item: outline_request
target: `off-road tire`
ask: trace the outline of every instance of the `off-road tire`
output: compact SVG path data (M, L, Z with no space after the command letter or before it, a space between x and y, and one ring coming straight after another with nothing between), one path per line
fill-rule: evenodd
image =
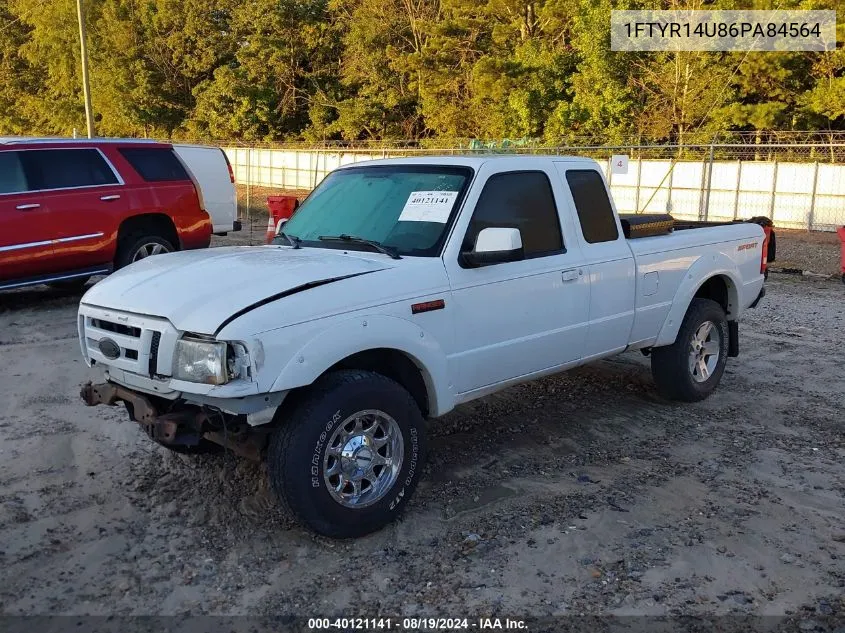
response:
M47 282L46 285L51 288L64 291L73 292L80 291L90 279L90 275L89 276L81 277L63 280Z
M169 252L174 252L176 248L169 239L148 231L137 231L129 234L122 238L119 243L114 263L115 270L122 268L132 263L134 255L146 244L157 244L162 246Z
M286 508L304 525L322 535L334 538L354 538L379 530L397 518L413 493L421 475L425 453L425 423L417 403L402 386L387 377L370 371L345 370L329 373L322 377L301 396L270 437L266 459L271 485ZM324 476L324 460L331 436L348 417L365 410L379 410L390 416L397 424L403 440L403 459L396 480L379 500L366 507L350 508L335 500L329 491Z
M676 339L672 345L653 348L651 355L652 374L660 394L667 399L688 402L700 401L709 396L719 383L724 371L728 356L729 333L728 324L724 309L716 302L710 299L694 298L684 318ZM690 355L693 336L701 325L708 321L712 322L720 335L718 360L714 369L708 378L702 382L696 382L690 369Z

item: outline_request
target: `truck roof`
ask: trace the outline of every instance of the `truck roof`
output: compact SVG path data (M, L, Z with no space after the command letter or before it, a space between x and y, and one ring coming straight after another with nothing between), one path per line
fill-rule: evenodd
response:
M557 162L580 163L584 165L593 167L597 164L594 159L574 156L556 155L492 154L482 154L478 155L446 155L412 156L371 160L345 164L339 169L375 165L406 165L410 164L419 165L446 165L465 166L477 168L488 162L508 159L515 160L527 164L534 164L552 161Z

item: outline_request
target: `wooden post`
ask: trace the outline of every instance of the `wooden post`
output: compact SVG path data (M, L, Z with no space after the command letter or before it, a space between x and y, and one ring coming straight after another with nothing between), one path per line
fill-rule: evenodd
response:
M247 189L246 194L246 214L250 229L250 245L252 245L252 235L253 225L251 215L251 202L250 198L251 190L251 181L252 171L251 167L252 159L252 150L248 146L247 151L247 159L246 170L247 174L246 181L246 185Z
M88 138L93 138L94 131L89 81L88 64L87 44L86 37L86 28L83 10L82 0L77 0L77 9L80 39L80 45L82 69L82 75L84 102Z
M778 163L775 159L774 165L773 182L769 213L768 217L773 220L775 205L777 187L778 167Z
M736 184L733 219L736 220L738 217L738 205L740 193L741 183L742 162L740 159L738 162L738 166Z
M711 143L708 163L707 168L707 178L706 189L704 193L703 210L703 219L707 222L709 215L709 207L710 195L712 184L712 175L714 159L714 144Z
M667 199L666 206L666 212L671 214L672 210L672 197L674 177L674 166L677 164L674 159L670 159L669 170L669 178Z
M813 228L815 205L817 191L817 185L819 169L819 164L817 160L814 164L814 169L812 191L811 195L810 208L808 214L807 230L812 232Z
M638 158L638 166L636 186L635 211L636 213L640 212L639 206L640 200L641 178L642 168L642 157Z

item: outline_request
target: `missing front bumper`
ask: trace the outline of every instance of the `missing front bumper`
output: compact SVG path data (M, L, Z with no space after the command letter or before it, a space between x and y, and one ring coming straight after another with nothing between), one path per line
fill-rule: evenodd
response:
M89 382L82 386L80 396L87 406L95 406L101 404L112 406L124 401L132 419L137 422L152 439L164 445L183 446L196 446L203 439L216 443L243 457L260 461L269 429L254 429L238 418L246 416L233 416L217 411L190 405L163 413L158 410L155 403L147 396L113 383L93 384Z

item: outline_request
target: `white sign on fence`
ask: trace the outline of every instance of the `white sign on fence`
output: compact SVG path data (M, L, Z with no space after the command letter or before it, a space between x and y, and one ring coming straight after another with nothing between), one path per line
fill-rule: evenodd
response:
M627 155L612 155L611 160L611 172L614 174L628 174L628 160L629 160Z

